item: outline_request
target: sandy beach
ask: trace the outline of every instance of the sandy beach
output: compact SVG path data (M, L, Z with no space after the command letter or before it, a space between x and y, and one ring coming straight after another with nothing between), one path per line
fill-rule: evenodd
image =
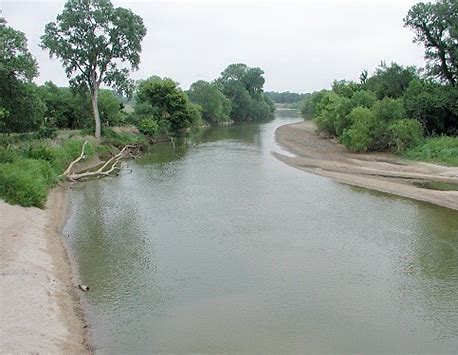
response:
M33 207L27 208L9 205L0 199L0 235L1 239L0 256L0 353L88 353L89 349L86 342L86 327L79 301L79 290L75 287L76 283L72 276L72 270L70 261L61 232L61 228L66 218L67 205L66 194L63 188L57 187L50 192L45 210Z
M296 155L292 157L273 152L277 158L293 167L347 184L366 188L415 199L458 210L458 191L442 191L423 188L418 186L426 182L433 182L458 184L458 168L420 162L407 161L393 154L387 153L368 153L362 154L352 153L348 151L334 139L322 137L316 133L316 127L311 120L279 127L275 133L277 143L283 148Z

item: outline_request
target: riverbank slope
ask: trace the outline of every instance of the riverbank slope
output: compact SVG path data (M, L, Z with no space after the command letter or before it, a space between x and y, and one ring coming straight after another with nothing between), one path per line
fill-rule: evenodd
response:
M87 353L88 349L85 339L85 321L79 304L78 291L73 284L70 260L60 233L61 227L65 220L68 202L64 188L56 187L50 192L45 209L30 207L26 208L8 204L0 199L0 234L1 238L0 259L0 307L1 311L0 324L0 352L9 353Z
M407 161L389 153L353 153L348 151L334 139L323 138L316 133L316 127L311 120L278 127L275 133L276 142L283 148L295 154L297 156L291 157L274 152L274 156L291 166L308 172L327 177L339 182L398 195L439 205L453 209L458 210L458 191L442 191L418 187L423 184L432 182L440 184L458 184L458 168L419 162Z

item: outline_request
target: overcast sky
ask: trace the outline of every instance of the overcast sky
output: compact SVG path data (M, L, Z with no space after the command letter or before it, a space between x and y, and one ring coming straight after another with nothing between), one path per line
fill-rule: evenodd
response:
M242 62L250 66L260 66L265 72L265 90L307 92L327 88L334 79L357 80L362 70L367 69L371 72L383 60L388 63L394 61L403 65L423 66L423 48L412 43L412 32L403 26L403 18L411 6L418 1L411 0L357 1L344 0L324 1L174 1L114 0L115 5L129 8L142 17L148 32L143 42L140 69L131 76L136 79L145 78L152 75L166 76L178 81L183 88L187 89L191 83L199 79L213 80L228 64ZM38 59L40 75L35 82L40 83L50 80L61 86L69 85L58 59L49 59L47 52L39 48L38 44L46 23L55 20L56 14L61 13L65 0L0 0L3 15L11 26L26 33L31 53Z

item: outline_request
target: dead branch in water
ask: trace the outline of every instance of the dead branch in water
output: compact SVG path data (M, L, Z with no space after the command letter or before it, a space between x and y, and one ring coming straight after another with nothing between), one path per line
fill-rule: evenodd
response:
M114 155L109 159L98 169L94 171L87 171L79 173L71 172L72 167L82 159L85 157L84 152L87 142L86 140L82 147L82 151L79 157L70 163L63 175L67 180L71 182L75 182L84 179L96 178L101 177L108 176L116 170L120 170L119 166L121 159L133 156L131 152L132 149L136 149L140 148L136 145L125 145L118 154Z

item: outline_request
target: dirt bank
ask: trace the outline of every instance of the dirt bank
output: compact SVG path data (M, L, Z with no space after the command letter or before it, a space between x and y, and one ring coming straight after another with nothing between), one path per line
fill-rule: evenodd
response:
M45 210L10 205L0 200L0 324L0 353L87 353L88 349L85 339L85 323L79 304L79 290L74 286L69 258L60 233L61 227L65 220L67 209L66 193L62 188L58 187L51 191Z
M277 158L290 165L302 170L330 178L336 181L428 202L458 210L458 191L442 191L422 188L415 185L432 182L458 184L458 168L454 168L438 165L419 162L406 161L392 154L386 153L375 153L359 154L348 152L343 145L339 144L336 140L324 138L315 133L315 126L311 120L279 127L275 133L277 143L283 148L295 154L295 157L290 157L277 153L273 153Z

